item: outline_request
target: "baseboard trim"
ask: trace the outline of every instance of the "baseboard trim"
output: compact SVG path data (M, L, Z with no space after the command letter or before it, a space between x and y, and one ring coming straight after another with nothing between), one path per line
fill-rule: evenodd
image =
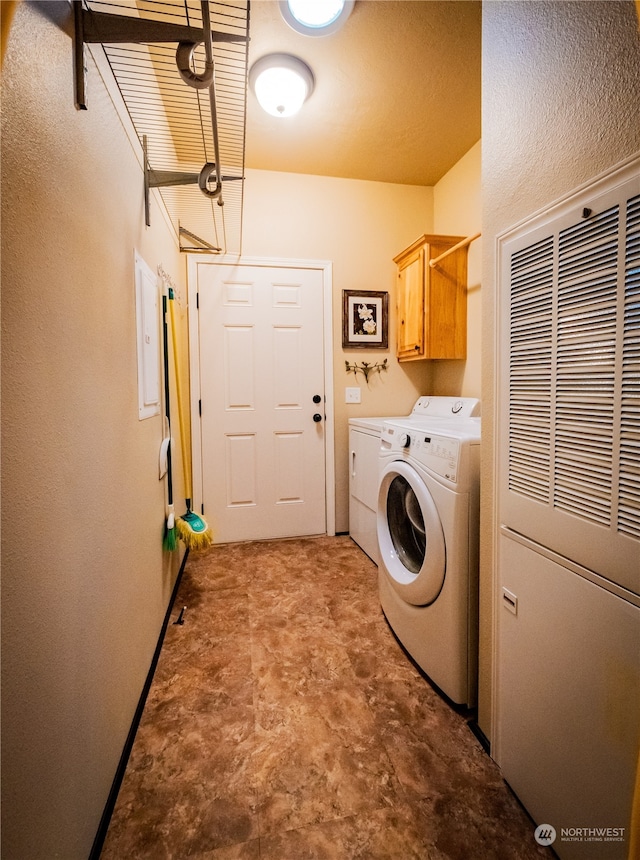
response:
M114 778L96 834L88 860L98 860L101 853L123 779L151 685L153 680L177 593L189 553L188 547L184 555L175 583L151 663L122 752Z
M470 730L480 743L484 750L489 755L491 755L490 746L490 742L475 720L471 719L467 723Z

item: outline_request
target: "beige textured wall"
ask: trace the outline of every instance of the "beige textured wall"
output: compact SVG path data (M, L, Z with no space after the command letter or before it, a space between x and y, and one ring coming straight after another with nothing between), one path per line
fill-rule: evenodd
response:
M89 111L79 113L74 106L70 5L64 2L24 3L17 5L2 72L2 856L16 860L84 860L88 856L152 656L177 571L178 553L171 559L160 551L164 519L164 484L158 480L158 454L162 433L161 417L138 421L134 273L134 248L154 270L158 262L184 285L184 263L157 207L152 208L152 228L144 228L141 166L93 64L89 62Z
M489 0L483 4L483 127L482 144L483 264L483 474L481 570L481 675L479 722L484 734L491 735L493 588L495 519L494 498L495 320L496 236L640 149L640 40L633 2L517 2Z
M470 237L482 231L481 180L481 143L479 142L434 186L434 233ZM467 299L467 361L433 361L433 393L439 395L457 395L481 398L481 303L482 241L480 237L468 246Z
M432 188L262 171L247 170L243 226L243 253L247 256L325 260L333 262L333 317L336 477L336 531L348 531L348 418L360 416L407 414L420 394L429 392L431 387L431 367L429 361L399 365L395 358L396 317L395 310L396 268L392 258L422 233L432 231ZM390 310L389 350L342 350L342 291L354 289L388 291ZM346 373L344 360L373 363L389 359L389 371L371 377L367 386L361 374ZM356 385L361 388L362 403L345 405L344 388Z

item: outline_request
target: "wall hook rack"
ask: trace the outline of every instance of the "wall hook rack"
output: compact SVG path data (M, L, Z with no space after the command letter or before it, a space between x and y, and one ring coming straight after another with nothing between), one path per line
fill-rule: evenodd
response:
M363 374L368 385L369 381L369 377L371 374L380 373L388 370L388 359L385 358L383 362L372 364L363 361L359 366L357 362L352 364L345 360L346 372L348 373L353 372L356 377L358 372Z

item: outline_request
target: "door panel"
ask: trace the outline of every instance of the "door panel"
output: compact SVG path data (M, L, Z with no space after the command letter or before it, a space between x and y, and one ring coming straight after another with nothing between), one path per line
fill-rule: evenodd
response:
M313 422L316 411L324 417L323 274L316 269L220 264L198 265L199 321L199 371L202 407L201 432L202 493L205 512L218 542L316 534L326 532L325 469L325 421ZM314 394L323 397L319 405L313 402Z
M227 410L255 408L255 397L253 368L255 364L254 349L254 331L252 327L241 327L225 326L224 331L226 360L224 364L225 374L225 406Z
M226 501L227 507L255 504L257 499L256 484L256 434L249 434L235 435L230 433L225 435L226 450L225 467Z

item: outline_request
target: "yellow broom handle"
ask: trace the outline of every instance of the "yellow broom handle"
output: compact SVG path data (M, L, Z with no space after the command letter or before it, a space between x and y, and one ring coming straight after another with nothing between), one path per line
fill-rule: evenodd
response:
M185 496L191 504L192 495L191 484L191 472L187 454L187 443L183 410L183 401L180 374L177 328L175 322L173 290L169 291L169 303L173 351L175 375L180 434L184 478Z

